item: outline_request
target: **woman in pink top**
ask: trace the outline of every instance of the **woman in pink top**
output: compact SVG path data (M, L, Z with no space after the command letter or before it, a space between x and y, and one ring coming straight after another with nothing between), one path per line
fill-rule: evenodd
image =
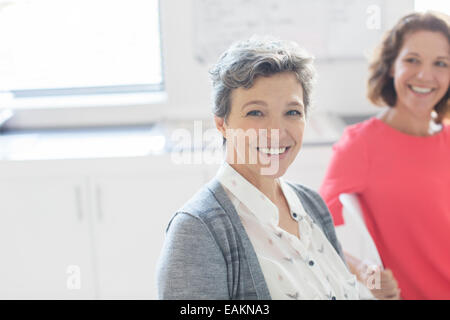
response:
M336 225L343 224L342 207L338 197L343 193L353 193L359 197L367 227L374 240L386 270L383 274L380 291L372 290L375 297L385 289L383 298L399 298L400 289L402 299L450 299L450 126L445 118L449 111L450 57L450 37L448 16L440 18L434 13L415 13L404 17L387 34L371 62L368 84L368 97L373 104L390 106L384 113L365 121L346 128L340 141L333 146L333 156L320 191L332 214ZM348 262L356 274L361 262L348 255Z

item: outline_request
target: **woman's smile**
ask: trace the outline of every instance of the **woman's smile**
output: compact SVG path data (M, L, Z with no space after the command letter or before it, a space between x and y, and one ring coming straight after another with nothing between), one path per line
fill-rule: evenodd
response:
M448 90L450 81L449 64L449 47L447 39L441 34L437 32L425 31L417 31L407 35L392 68L392 76L394 80L394 86L398 99L397 108L423 118L427 121L433 108L442 98Z
M286 146L288 147L274 148L269 148L257 147L257 149L259 153L263 158L263 160L271 160L269 161L276 160L280 160L285 159L291 148L290 146Z
M226 139L229 144L227 148L227 158L229 162L233 162L235 168L241 172L252 172L252 176L269 175L273 178L282 176L296 157L301 147L305 123L305 109L303 103L303 88L293 72L283 72L272 76L256 78L252 87L247 89L241 88L233 90L231 111L227 121L223 123L221 128L226 131Z
M417 94L420 96L426 96L430 93L436 89L434 88L420 86L408 85L408 88L416 94Z

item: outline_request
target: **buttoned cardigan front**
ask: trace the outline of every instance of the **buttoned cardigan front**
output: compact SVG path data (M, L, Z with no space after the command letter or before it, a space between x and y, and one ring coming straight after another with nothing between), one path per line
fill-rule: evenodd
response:
M159 299L177 299L254 300L259 299L268 301L271 297L264 276L254 249L237 212L219 181L214 178L180 209L174 215L170 221L166 230L166 237L157 266L156 277L157 277L158 295ZM294 189L306 212L319 227L344 261L341 247L336 237L333 222L327 207L319 195L314 191L304 186L297 184L287 183Z

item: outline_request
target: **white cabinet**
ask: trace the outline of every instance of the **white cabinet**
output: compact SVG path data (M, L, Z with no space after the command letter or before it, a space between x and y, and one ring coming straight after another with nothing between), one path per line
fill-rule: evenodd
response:
M202 171L186 168L178 173L173 171L169 174L163 171L137 176L122 176L97 177L92 180L92 190L95 197L94 205L95 209L94 224L96 266L98 271L99 295L100 299L156 299L157 295L155 274L156 270L156 262L159 257L165 236L165 230L170 218L181 205L185 202L200 188L203 183Z
M83 179L65 177L64 179L21 178L15 179L0 179L0 299L63 299L94 298L93 268L91 250L91 237L89 221L89 216Z
M171 217L205 182L207 175L204 165L174 164L168 156L134 159L98 159L91 161L33 161L21 163L0 164L0 299L157 299L155 270L165 236L165 229Z
M165 229L172 215L208 181L216 174L221 162L220 158L213 164L195 163L195 157L187 158L187 163L179 164L168 155L146 157L76 160L30 161L0 161L0 299L20 298L25 299L157 299L155 270L165 236ZM331 151L330 147L302 149L297 159L286 175L287 179L317 188L324 173Z

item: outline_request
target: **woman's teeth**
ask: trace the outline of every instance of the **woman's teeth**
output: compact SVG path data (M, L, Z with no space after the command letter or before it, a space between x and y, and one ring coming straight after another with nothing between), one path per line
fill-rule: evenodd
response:
M434 89L430 88L428 88L413 86L412 85L408 86L415 92L417 93L421 93L423 94L431 92Z
M287 148L285 147L281 148L258 148L258 150L266 154L274 155L275 154L280 154L285 152Z

